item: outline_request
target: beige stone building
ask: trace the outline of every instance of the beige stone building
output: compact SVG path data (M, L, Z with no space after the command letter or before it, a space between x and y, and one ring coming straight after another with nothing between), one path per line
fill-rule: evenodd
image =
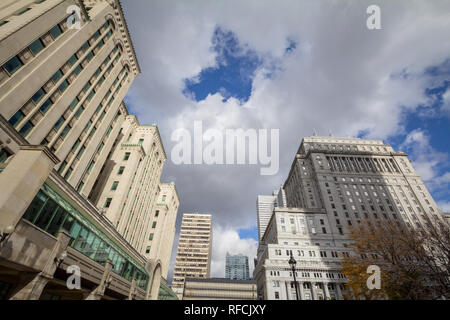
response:
M286 194L287 207L275 207L266 229L259 243L257 263L254 272L254 278L258 283L259 298L288 300L296 298L292 272L288 264L291 253L297 262L296 273L300 299L342 299L345 280L341 272L341 261L344 256L353 254L350 246L349 227L366 221L373 224L381 224L386 221L396 221L419 229L433 223L441 224L445 223L438 207L421 179L412 166L405 153L396 151L389 145L377 140L367 140L355 138L323 137L313 137L303 138L283 188Z
M145 253L158 204L157 198L166 187L159 181L165 156L157 126L141 126L134 115L129 115L123 99L134 79L140 71L119 0L5 0L0 2L0 186L0 299L157 299L162 273L162 264L158 254L166 261L169 249L163 246L153 257ZM153 234L162 233L168 242L175 232L171 225L178 208L178 198L171 194L171 201L167 208L167 226ZM82 277L82 288L70 291L66 284L69 266L79 266ZM109 206L105 205L107 197L115 198Z
M234 280L222 278L210 278L206 279L192 278L186 278L184 287L183 300L257 300L257 290L256 281L250 280Z
M212 245L212 216L209 214L189 213L184 213L181 226L175 265L172 283L172 288L181 300L183 294L184 282L186 277L197 278L210 278L211 251Z

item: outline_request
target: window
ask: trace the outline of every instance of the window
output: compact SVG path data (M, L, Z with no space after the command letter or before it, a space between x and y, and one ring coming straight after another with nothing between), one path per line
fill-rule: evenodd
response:
M152 224L152 228L155 228L156 226L156 222L155 220Z
M61 93L63 93L65 91L69 84L68 84L67 80L64 80L58 88Z
M107 208L109 208L110 204L111 204L112 198L107 198L105 202L105 203L104 207Z
M61 137L64 138L70 130L71 129L70 125L66 125L66 126L63 130L61 134Z
M49 99L48 99L41 105L40 110L41 112L45 114L51 106L53 104L51 100Z
M165 201L166 199L166 195L163 195L162 197L162 201Z
M112 185L111 190L116 190L118 185L119 181L114 181Z
M68 62L70 66L72 66L76 63L77 59L76 55L75 54L71 56L67 62Z
M155 215L155 217L158 217L159 215L159 210L156 210Z
M13 126L15 126L24 118L24 114L19 110L9 119L9 123Z
M119 167L118 173L119 175L123 174L124 170L124 168L126 167L123 166Z
M15 56L12 58L3 65L3 66L8 73L9 75L13 75L23 64L20 59L16 56Z
M31 99L32 99L32 101L36 104L40 101L45 94L44 90L42 88L40 89L33 95Z
M275 292L275 299L279 299L279 292Z
M124 156L124 159L123 160L125 161L129 159L130 155L129 151L128 153L127 151Z
M62 31L60 27L58 26L60 25L56 25L48 32L52 35L53 39L55 39L59 37L62 33Z
M151 248L151 246L147 246L146 249L146 254L148 254L150 252Z
M142 144L144 140L145 139L139 139L139 140L138 144L141 145L142 145Z
M153 238L154 234L152 232L149 237L149 240L153 240Z
M63 74L62 73L59 69L51 78L52 81L56 84L60 78L61 78Z
M19 133L23 136L25 137L31 130L33 128L33 124L29 121L20 129Z
M37 39L37 40L30 44L29 47L30 51L36 56L38 53L44 49L44 46L41 40L39 39Z

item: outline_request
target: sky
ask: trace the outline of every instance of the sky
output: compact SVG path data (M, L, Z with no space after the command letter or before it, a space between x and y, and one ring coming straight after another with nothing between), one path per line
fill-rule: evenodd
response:
M406 152L442 210L450 213L450 143L450 1L433 0L375 1L380 8L381 29L369 30L365 22L369 17L365 10L374 1L286 1L249 0L205 1L121 0L122 6L142 73L135 80L125 99L130 112L136 114L141 124L158 124L167 156L162 178L163 182L175 182L180 198L180 205L172 263L174 259L182 213L210 213L213 217L213 244L211 276L224 277L226 252L248 254L252 273L257 244L256 199L258 194L270 194L284 183L302 138L314 134L379 139L393 146L395 150ZM273 175L260 175L260 164L219 165L197 164L175 164L171 159L171 151L177 143L170 138L175 130L184 128L192 132L194 121L202 121L204 129L279 129L279 171Z

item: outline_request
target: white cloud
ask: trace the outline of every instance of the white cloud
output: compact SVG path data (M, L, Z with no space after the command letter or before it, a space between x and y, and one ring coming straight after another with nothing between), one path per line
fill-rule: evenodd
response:
M226 253L235 254L241 254L248 256L249 262L250 276L252 277L254 266L253 258L256 258L257 245L257 241L250 238L241 239L236 231L228 228L223 228L220 226L213 227L213 242L211 268L211 277L225 277L225 261Z
M441 201L437 203L438 207L440 208L442 212L446 213L450 213L450 201Z

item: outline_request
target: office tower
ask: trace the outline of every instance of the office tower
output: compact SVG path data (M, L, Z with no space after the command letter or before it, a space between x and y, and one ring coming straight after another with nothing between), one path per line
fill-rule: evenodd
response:
M230 255L227 251L226 257L225 278L229 279L242 280L250 280L249 272L249 268L248 257L241 254L235 255Z
M287 207L287 203L285 189L284 191L283 187L280 187L280 189L273 193L277 195L276 204L277 207Z
M103 168L104 174L98 177L88 198L104 210L105 215L128 242L143 254L146 254L146 244L152 230L151 224L156 208L156 199L158 195L158 187L162 170L166 157L157 126L141 126L135 116L126 116L121 128L120 136Z
M412 227L426 226L432 221L445 223L436 204L419 176L413 168L405 153L394 151L392 147L377 140L366 140L355 138L318 137L303 138L283 188L286 192L287 208L276 207L261 242L265 243L264 250L258 253L258 263L255 269L254 276L258 283L259 296L268 299L295 299L295 289L288 262L291 252L297 261L297 277L299 284L301 299L342 299L345 280L340 272L342 256L350 254L349 226L361 224L364 219L373 224L381 224L385 221L396 221Z
M159 190L153 215L150 221L150 233L147 239L146 244L145 255L150 259L159 259L161 263L161 276L165 279L167 279L168 271L173 247L176 228L176 221L179 204L179 197L174 183L161 183L159 186Z
M178 245L178 249L176 259L172 284L172 288L177 295L182 299L184 284L185 277L200 278L210 278L211 251L212 243L212 216L208 214L191 213L193 214L184 213L183 215Z
M261 240L274 209L276 203L277 195L258 195L256 204L257 212L258 234L258 239Z
M119 1L115 0L78 1L72 0L3 0L0 4L0 186L0 230L1 234L0 259L0 299L157 299L163 263L145 255L144 235L149 239L148 227L144 224L141 235L136 235L135 217L125 225L116 223L125 221L115 216L116 212L100 210L90 200L111 190L115 184L109 182L119 173L112 163L120 151L131 153L126 173L133 170L137 178L146 177L149 181L142 181L142 189L121 178L119 187L129 184L139 208L125 208L124 217L146 213L153 214L158 206L154 201L160 181L160 165L165 161L156 126L140 126L135 117L129 114L123 100L134 78L139 74L140 70ZM66 270L71 265L80 266L81 290L69 289L64 285L68 276ZM143 161L152 161L151 166L135 166L136 154L140 154ZM125 134L133 133L129 141L138 145L127 145ZM143 190L147 192L148 203L141 202ZM79 25L70 11L80 15ZM128 230L134 237L127 235L128 242L122 235ZM154 170L150 175L143 174L141 170ZM144 140L139 147L139 135L144 135ZM137 221L152 223L139 216Z
M256 282L252 280L235 280L223 278L210 278L206 279L200 278L186 278L183 296L183 300L257 300L257 289Z

